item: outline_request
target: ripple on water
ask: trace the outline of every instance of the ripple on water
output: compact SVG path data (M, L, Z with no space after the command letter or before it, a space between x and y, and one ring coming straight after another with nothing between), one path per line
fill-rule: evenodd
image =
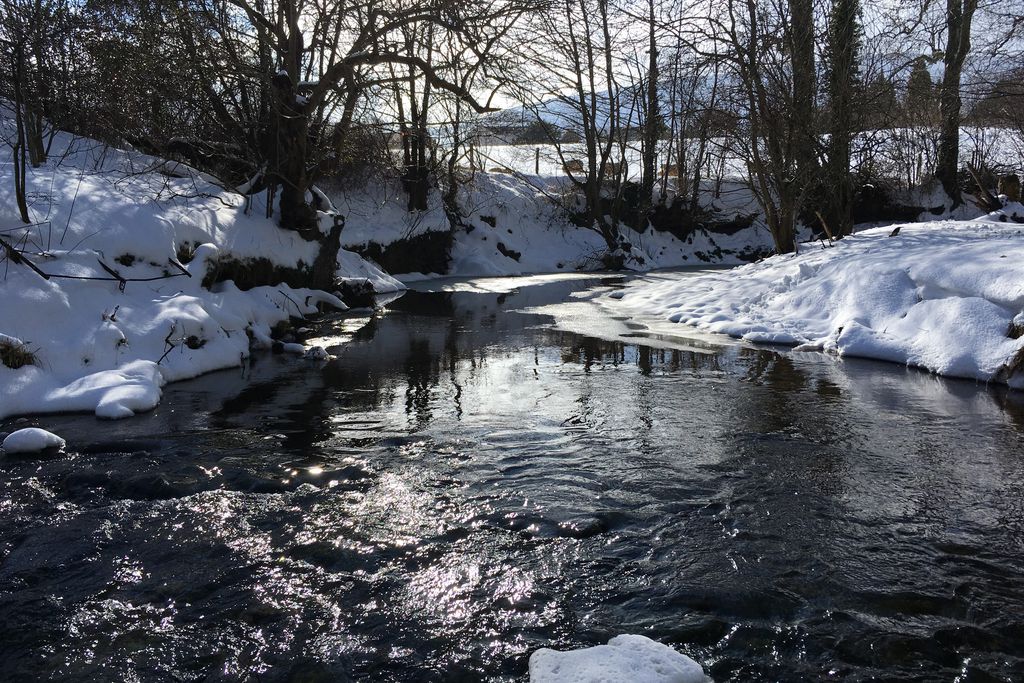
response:
M149 679L449 681L523 680L529 653L540 646L571 647L601 643L620 632L646 633L700 660L717 681L830 680L1024 680L1020 646L1024 639L1024 468L1019 405L1005 395L872 364L740 347L649 348L629 338L609 342L551 329L542 316L510 312L568 297L584 280L509 291L420 295L422 304L374 319L322 370L293 359L274 357L253 365L249 383L205 381L172 385L155 413L98 430L92 417L53 418L70 452L46 459L0 459L0 667L24 679L100 680Z

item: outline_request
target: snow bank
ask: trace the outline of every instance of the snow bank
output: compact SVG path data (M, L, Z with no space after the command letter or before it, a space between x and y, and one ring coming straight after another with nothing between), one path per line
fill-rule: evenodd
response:
M608 250L605 241L596 231L579 228L571 223L564 211L547 196L562 189L551 186L551 180L539 177L517 177L507 174L478 174L473 182L464 187L460 195L460 206L469 207L465 221L468 228L457 230L454 236L448 275L466 277L521 275L601 269L601 256ZM631 258L627 259L626 268L640 270L678 265L698 260L695 255L704 245L681 240L669 233L649 230L642 234L622 226L622 238L630 244Z
M478 175L460 190L459 204L466 212L467 229L455 232L449 276L474 276L522 275L603 269L601 258L608 249L604 240L597 231L579 228L570 221L566 211L550 199L570 191L565 178L492 173ZM712 234L700 228L683 240L668 232L649 229L640 232L620 224L620 236L630 247L625 265L628 270L640 271L713 262L731 264L743 263L740 253L770 250L771 242L768 231L755 227L744 229L733 235ZM734 207L718 207L731 213Z
M212 178L175 163L132 152L107 148L95 142L59 133L49 162L30 171L27 181L33 225L22 225L15 208L10 150L0 146L0 236L24 251L29 261L53 278L47 280L23 265L7 262L0 270L0 344L17 350L15 363L9 353L0 364L0 416L41 412L92 411L103 418L121 418L156 407L164 384L243 363L252 348L270 348L272 327L282 321L318 312L318 305L345 309L339 298L323 292L279 286L240 290L230 281L205 289L201 281L218 258L259 258L287 268L313 263L319 246L277 226L260 205L262 197L246 197L217 187ZM366 281L377 291L401 290L403 285L354 254L341 252L338 278ZM110 278L111 269L127 281L67 278Z
M1024 247L1024 226L1013 221L1013 213L1024 215L1024 207L1012 206L978 221L951 221L904 225L893 236L891 227L868 230L841 240L830 248L807 244L799 255L778 256L732 270L669 278L630 287L613 306L630 308L750 341L799 345L801 349L819 349L838 354L904 363L943 375L1006 383L1014 387L1024 387Z
M36 452L51 448L64 448L66 444L65 440L54 433L38 428L25 428L12 433L3 440L2 448L7 454Z
M607 644L578 650L563 652L547 649L539 649L531 655L529 662L530 683L619 683L627 681L631 683L704 683L709 680L698 663L667 646L640 635L620 635L611 639Z
M462 223L453 229L436 190L430 194L427 211L409 212L400 183L384 179L363 186L339 185L328 188L332 202L346 213L346 227L342 235L343 244L356 250L373 243L387 245L427 233L453 231L448 270L432 277L475 277L524 275L601 269L607 246L597 231L582 229L572 223L566 211L552 199L569 191L565 177L514 175L506 173L478 173L459 189L458 203L464 215ZM622 225L622 238L632 247L625 267L638 271L709 262L735 264L741 262L740 253L770 250L771 242L768 231L755 227L730 235L709 233L701 229L683 240L667 232L648 230L641 233ZM751 196L747 193L747 203L718 207L730 215L750 208ZM401 281L411 282L431 277L420 273L399 274Z

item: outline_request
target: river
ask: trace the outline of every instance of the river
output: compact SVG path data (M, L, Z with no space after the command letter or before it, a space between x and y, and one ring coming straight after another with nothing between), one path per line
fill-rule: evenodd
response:
M80 414L30 419L68 439L67 454L0 459L0 667L6 680L524 681L530 652L542 646L565 649L602 643L617 633L640 633L669 644L700 662L715 681L840 680L991 681L1024 680L1024 396L971 382L946 380L902 367L684 335L672 337L611 316L596 303L621 280L590 277L464 282L426 283L377 312L324 321L313 332L337 357L326 364L260 353L249 366L168 386L155 412L115 423ZM25 425L8 420L0 432Z

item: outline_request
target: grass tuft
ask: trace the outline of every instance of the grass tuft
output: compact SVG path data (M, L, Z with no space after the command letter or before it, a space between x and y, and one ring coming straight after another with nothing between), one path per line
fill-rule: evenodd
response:
M36 365L36 356L25 344L12 338L5 338L0 335L0 363L9 368L16 369L29 365Z

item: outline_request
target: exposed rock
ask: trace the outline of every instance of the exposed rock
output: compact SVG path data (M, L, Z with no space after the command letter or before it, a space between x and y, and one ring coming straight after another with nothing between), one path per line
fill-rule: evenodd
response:
M497 242L497 249L501 254L518 262L522 256L521 252L507 248L502 242Z
M347 247L352 251L372 260L389 273L431 272L436 273L447 273L450 256L450 251L454 236L452 230L443 231L429 231L384 245L373 242L363 245Z

